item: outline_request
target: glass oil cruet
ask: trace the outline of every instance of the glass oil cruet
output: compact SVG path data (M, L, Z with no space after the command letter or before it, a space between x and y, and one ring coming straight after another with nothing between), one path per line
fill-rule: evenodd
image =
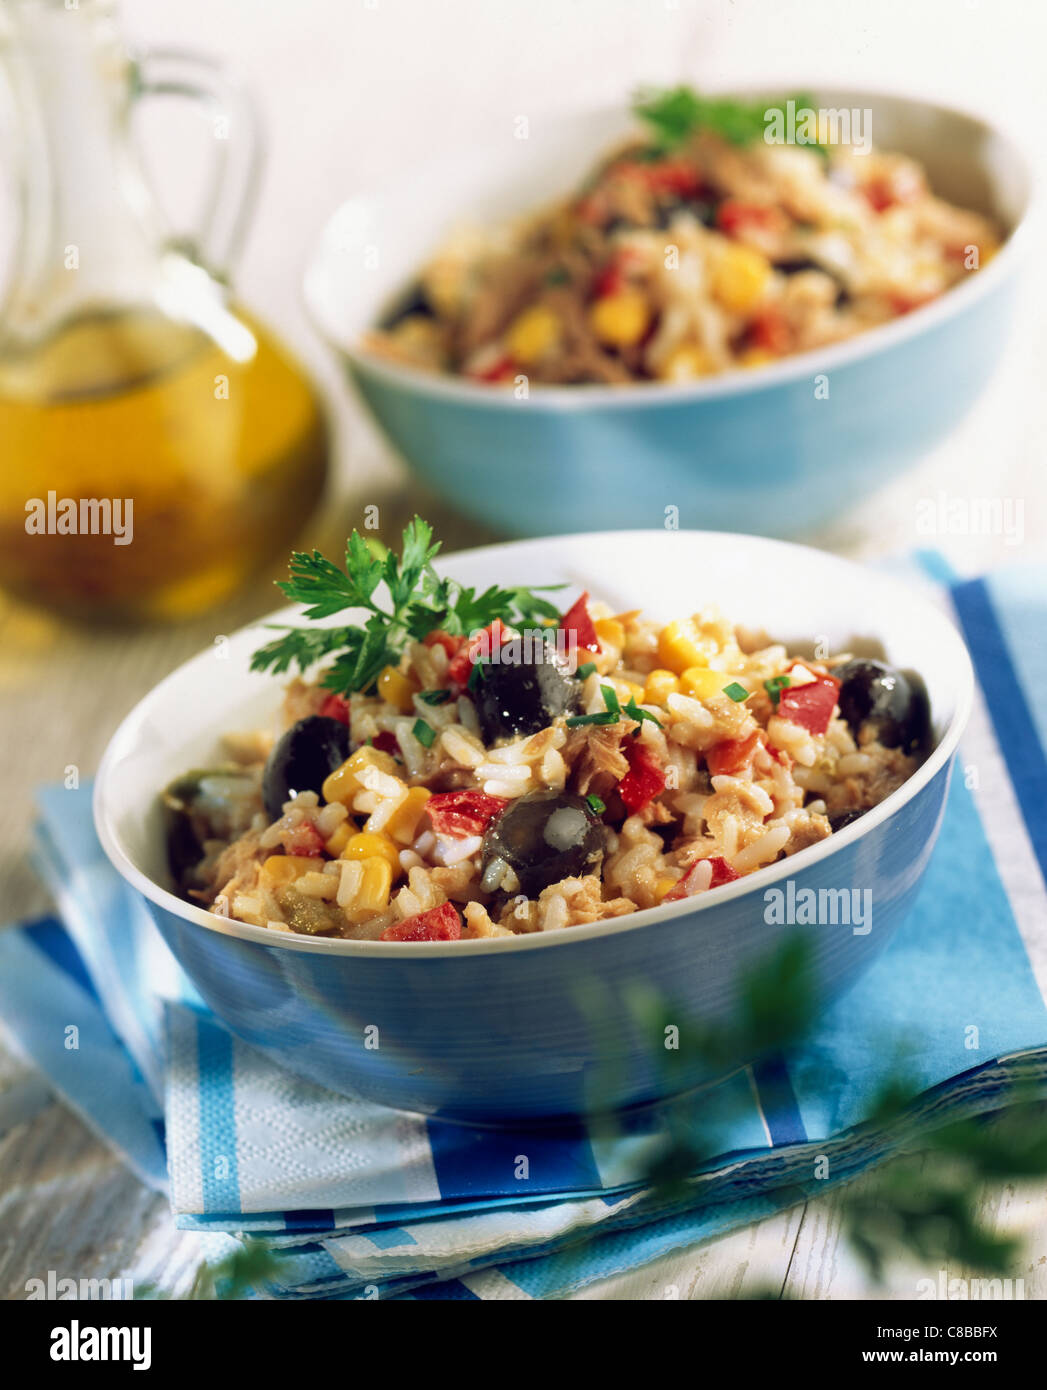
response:
M113 0L0 0L0 80L11 137L0 146L0 165L13 162L13 223L5 293L0 300L0 585L18 596L76 615L140 619L185 617L205 610L286 551L317 504L327 472L328 434L319 401L300 369L267 331L229 300L225 273L240 238L255 178L257 143L247 101L210 61L183 52L128 54L120 40ZM191 243L166 235L133 142L132 112L151 95L175 95L199 102L213 121L215 154L204 224Z

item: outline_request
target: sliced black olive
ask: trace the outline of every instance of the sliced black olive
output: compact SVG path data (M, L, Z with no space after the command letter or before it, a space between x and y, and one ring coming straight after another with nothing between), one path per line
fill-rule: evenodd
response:
M829 814L828 819L831 829L834 833L853 823L865 814L865 809L853 809L845 811Z
M482 664L473 683L472 692L484 740L489 744L503 738L529 735L549 726L556 717L577 708L580 698L580 687L566 662L551 645L544 645L538 658L527 661L510 661L511 645L506 643L500 650L501 660Z
M515 872L522 894L534 898L545 888L565 878L596 872L602 860L606 842L606 831L586 801L575 795L548 791L532 793L513 801L497 820L488 827L483 844L483 869L485 878L492 890L500 885L505 864Z
M263 777L263 796L266 813L272 822L280 817L284 803L302 791L313 791L322 797L322 785L327 776L349 757L349 731L345 724L335 719L314 715L298 721L288 729L274 747L265 766Z
M878 741L886 747L896 747L907 753L917 750L926 743L929 727L929 714L926 696L917 678L905 675L883 661L860 657L835 668L833 673L842 683L838 701L840 712L857 739L864 726L871 725Z
M416 282L396 303L392 309L381 320L380 327L387 331L408 317L414 316L435 317L435 311L421 282Z
M210 769L189 771L176 779L163 791L162 798L169 867L178 885L184 889L196 883L194 871L204 857L204 842L211 839L232 840L248 829L261 804L258 771L231 764Z

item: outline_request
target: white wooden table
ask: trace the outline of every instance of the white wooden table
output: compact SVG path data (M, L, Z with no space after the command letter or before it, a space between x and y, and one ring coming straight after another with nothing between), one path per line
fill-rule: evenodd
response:
M328 389L339 428L340 497L328 515L328 534L343 534L376 501L388 526L415 509L435 522L450 549L490 538L409 486L344 393L332 363L303 322L296 281L301 258L339 191L467 135L480 110L491 121L555 102L565 92L580 101L615 100L642 80L794 78L799 74L939 91L1007 109L1015 123L1045 129L1044 85L1033 72L1046 14L1017 0L863 7L861 24L834 0L806 0L779 12L762 5L672 0L661 10L641 0L580 0L567 12L558 0L526 0L516 15L472 0L304 0L294 11L244 0L188 0L177 7L125 0L129 22L138 38L234 52L269 114L271 161L258 222L242 271L243 298L281 328ZM21 919L47 906L25 860L31 791L73 763L90 775L118 721L161 676L213 639L273 606L272 590L262 584L219 613L181 627L132 633L77 630L0 599L0 695L5 742L0 820L3 918ZM110 1278L129 1273L177 1292L188 1287L199 1256L195 1237L175 1232L163 1199L146 1191L61 1103L54 1101L17 1059L0 1052L0 1298L22 1297L26 1279L47 1274ZM1046 420L1042 383L1047 377L1044 267L1036 266L1010 350L989 391L959 431L920 466L817 540L844 553L867 558L938 543L963 572L1043 551L1047 543ZM831 1195L586 1291L581 1298L711 1298L767 1292L801 1298L915 1297L917 1280L937 1270L896 1270L884 1291L869 1290L840 1236L837 1204ZM1018 548L1001 536L920 536L916 505L941 489L960 497L1005 496L1024 503L1024 536ZM985 1214L1003 1228L1027 1232L1029 1254L1019 1269L1028 1297L1047 1297L1047 1195L1008 1187L985 1193ZM164 173L177 183L178 157L165 150Z

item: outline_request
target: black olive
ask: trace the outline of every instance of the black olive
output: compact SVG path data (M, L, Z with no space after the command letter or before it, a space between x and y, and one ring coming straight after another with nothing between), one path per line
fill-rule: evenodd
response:
M265 766L263 777L263 796L266 813L272 822L280 817L283 804L300 792L313 791L322 796L322 785L327 776L349 757L349 730L341 721L317 715L299 720L288 729L274 747Z
M927 741L929 718L926 696L916 677L908 677L886 663L875 659L859 658L835 668L833 673L842 683L838 701L840 712L857 738L864 725L871 725L878 741L886 747L896 747L907 753L919 748Z
M846 827L863 816L866 808L861 809L853 809L829 814L828 819L831 829L834 833Z
M472 692L484 740L488 745L502 738L531 735L549 726L557 716L577 708L580 697L580 685L566 662L551 645L544 645L538 660L512 661L508 659L511 649L507 643L500 651L501 660L481 664L474 679Z
M407 318L413 316L435 317L435 311L422 284L417 282L399 299L395 305L381 320L380 326L383 330L388 331Z
M522 894L534 898L545 888L565 878L596 872L602 860L606 842L606 831L586 801L575 795L546 791L528 794L512 802L499 818L488 827L483 844L483 868L497 870L496 861L501 861L515 872Z

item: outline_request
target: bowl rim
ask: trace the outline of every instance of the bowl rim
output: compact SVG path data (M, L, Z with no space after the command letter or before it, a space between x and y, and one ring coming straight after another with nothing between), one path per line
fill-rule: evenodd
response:
M948 321L992 292L1008 277L1033 244L1031 224L1038 220L1043 200L1043 176L1020 135L983 111L883 87L840 86L817 82L788 84L807 91L846 93L860 101L889 100L975 122L988 134L1005 143L1021 168L1027 190L1023 212L988 265L926 304L884 324L874 326L840 342L808 350L753 369L736 369L691 383L643 382L622 384L535 385L529 388L527 406L563 415L591 408L633 410L701 402L768 390L877 356ZM300 282L300 296L313 329L360 374L375 378L389 386L430 398L488 409L517 409L516 397L487 384L390 361L368 350L357 337L351 343L332 334L313 298L319 295L332 227L344 208L358 202L383 196L381 187L373 187L342 201L325 221ZM591 118L603 111L621 113L622 109L605 103L558 115L555 119ZM715 90L714 95L763 95L764 87L738 84Z
M143 873L125 852L116 833L107 786L112 769L121 761L122 744L131 736L148 708L208 650L195 654L162 679L136 703L111 736L95 777L92 800L94 825L105 854L121 876L147 900L185 922L272 949L350 957L443 960L453 956L498 954L553 948L634 931L655 930L661 924L716 907L797 874L796 858L802 858L801 871L867 836L914 799L951 763L971 712L974 696L974 674L969 653L954 623L928 597L911 586L838 555L789 542L734 533L685 530L676 534L698 539L704 536L812 553L828 566L864 573L877 582L899 590L910 610L920 611L925 621L939 625L955 660L958 687L954 712L936 747L905 783L850 825L800 852L696 897L554 932L442 942L389 942L301 936L246 924L190 904ZM448 554L447 559L499 554L511 548L564 540L555 536L486 545ZM655 530L583 533L611 543L665 533ZM288 610L278 610L242 626L234 636L251 631Z

